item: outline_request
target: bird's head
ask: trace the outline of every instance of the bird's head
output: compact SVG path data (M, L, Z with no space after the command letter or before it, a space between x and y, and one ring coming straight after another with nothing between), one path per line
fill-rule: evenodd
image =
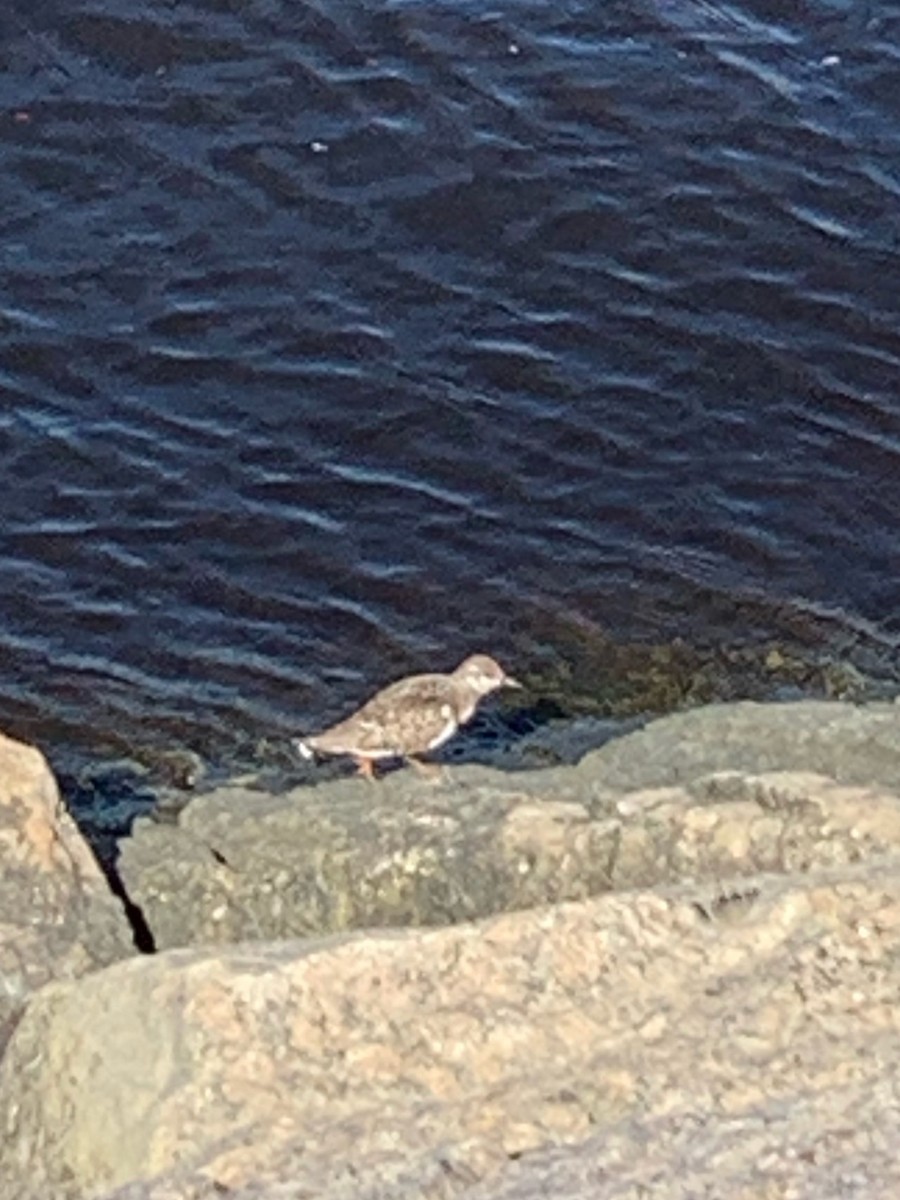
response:
M491 657L483 654L476 654L463 661L453 673L454 678L476 695L485 695L502 687L522 688L522 684L507 674L499 664Z

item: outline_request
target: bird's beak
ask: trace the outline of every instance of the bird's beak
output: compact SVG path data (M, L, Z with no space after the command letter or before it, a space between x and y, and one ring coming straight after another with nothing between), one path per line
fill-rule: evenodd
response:
M503 686L516 689L524 689L524 685L520 681L508 675L505 675L503 681Z

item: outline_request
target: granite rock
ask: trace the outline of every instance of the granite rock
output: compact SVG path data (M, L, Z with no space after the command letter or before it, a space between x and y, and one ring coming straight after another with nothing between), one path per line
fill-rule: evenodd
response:
M131 900L139 906L159 948L311 935L377 926L428 926L477 919L489 914L684 879L714 879L851 859L857 853L848 814L831 814L827 788L807 803L802 783L779 785L778 772L818 773L843 783L900 788L900 706L883 704L862 708L840 703L804 702L781 705L720 705L664 718L590 753L576 766L507 773L476 765L451 768L444 785L432 786L410 770L394 773L377 784L349 778L275 795L246 788L221 788L194 799L172 825L142 819L122 848L119 870Z
M900 1186L896 1141L900 1090L900 707L804 704L719 706L662 720L586 756L576 766L513 774L461 766L438 788L405 771L377 786L351 779L277 796L231 787L198 798L173 825L144 824L123 851L123 874L162 945L187 947L114 964L80 979L48 983L31 998L0 1061L0 1197L16 1200L501 1200L544 1196L620 1200L663 1194L670 1200L727 1195L730 1200L882 1200Z
M109 1194L119 1200L186 1200L203 1196L352 1200L552 1195L638 1198L665 1178L668 1196L886 1196L900 1178L895 1149L900 1105L900 864L895 854L877 853L863 861L788 875L760 874L740 888L686 883L513 913L442 929L374 932L303 941L176 951L121 963L72 984L51 984L32 1000L0 1064L0 1194L23 1200L80 1200Z
M11 1030L31 992L53 979L72 979L135 952L130 926L119 901L113 896L95 858L61 804L56 783L40 751L0 734L0 967L0 1048Z

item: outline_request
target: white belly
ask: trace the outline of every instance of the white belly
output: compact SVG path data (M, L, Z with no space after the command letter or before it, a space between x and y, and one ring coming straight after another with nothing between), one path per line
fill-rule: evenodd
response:
M441 715L446 717L446 722L441 730L428 744L427 750L434 750L446 742L458 730L458 723L452 709L449 705L444 705L441 711Z

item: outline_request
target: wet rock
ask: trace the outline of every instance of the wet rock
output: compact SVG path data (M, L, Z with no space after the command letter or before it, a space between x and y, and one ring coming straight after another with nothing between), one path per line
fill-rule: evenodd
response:
M0 734L0 1005L0 1049L30 994L51 979L72 979L134 952L131 930L120 904L113 896L98 865L68 814L62 809L55 781L40 751Z
M138 821L132 838L123 842L119 870L131 898L140 908L159 948L307 935L378 926L426 926L476 919L494 913L684 879L730 878L766 871L802 870L859 856L858 830L829 787L808 778L816 770L836 780L900 787L900 706L805 702L786 705L724 704L659 720L588 755L576 767L509 773L472 766L449 769L447 783L433 787L407 769L376 784L348 778L275 796L243 788L222 788L193 800L172 825ZM886 813L883 828L865 834L879 844L895 845L896 831ZM774 777L785 770L804 773L794 781Z
M51 984L33 999L0 1064L0 1193L26 1200L113 1196L118 1200L184 1200L218 1196L263 1200L559 1196L637 1199L666 1180L666 1196L886 1196L896 1191L897 1063L900 1059L900 867L896 853L875 853L860 863L820 868L805 876L760 874L744 889L682 884L505 915L450 928L362 934L266 945L175 951L118 964L73 984Z

